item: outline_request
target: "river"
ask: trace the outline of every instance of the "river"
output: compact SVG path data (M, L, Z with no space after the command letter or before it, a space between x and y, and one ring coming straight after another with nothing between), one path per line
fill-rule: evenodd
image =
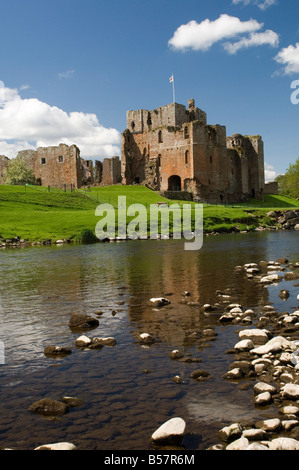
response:
M150 240L31 248L0 251L0 337L5 353L0 370L0 447L30 450L42 444L63 441L71 442L83 450L151 450L150 436L162 423L175 416L181 416L187 423L184 445L187 450L203 449L218 443L217 432L224 426L239 420L254 421L277 413L273 404L262 411L254 406L252 388L255 382L244 388L222 378L233 358L227 352L238 340L239 325L222 325L218 320L228 303L238 303L255 311L257 319L263 306L271 304L280 312L292 311L298 307L298 281L285 281L266 287L234 267L247 263L274 260L284 256L291 262L299 262L298 232L277 231L204 237L203 248L198 251L185 251L181 240ZM116 346L83 351L75 347L75 341L79 335L71 330L68 324L72 312L92 315L99 319L99 327L85 333L91 337L115 337ZM64 396L79 397L83 403L60 418L50 419L32 413L28 409L31 404L43 398L60 399ZM43 352L46 345L69 346L73 354L59 359L47 358ZM161 309L154 309L149 304L149 298L166 296L172 304ZM208 371L212 377L201 383L189 377L191 372L199 368ZM151 333L157 341L146 348L139 343L139 333ZM177 361L169 358L169 352L177 348L191 361ZM217 311L207 315L199 309L205 304L218 305ZM286 301L279 297L280 289L289 289L290 295ZM180 375L183 383L175 383L173 377ZM190 298L183 294L190 291Z

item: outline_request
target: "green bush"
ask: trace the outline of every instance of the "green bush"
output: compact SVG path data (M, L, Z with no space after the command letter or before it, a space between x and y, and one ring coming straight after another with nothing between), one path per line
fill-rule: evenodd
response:
M77 241L81 243L86 244L96 243L98 240L96 236L91 229L83 229L76 237L76 241Z
M25 161L23 157L18 157L12 160L11 160L8 166L4 171L4 179L5 183L11 185L30 184L34 184L35 180L33 172L30 168L28 168Z

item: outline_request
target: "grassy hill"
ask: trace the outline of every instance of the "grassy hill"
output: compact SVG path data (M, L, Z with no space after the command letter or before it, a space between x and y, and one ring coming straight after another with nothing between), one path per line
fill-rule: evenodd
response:
M66 191L42 187L30 186L12 186L0 185L0 238L6 239L18 236L29 241L36 241L80 238L81 231L85 229L93 231L98 220L95 216L95 210L98 205L105 203L117 208L118 202L118 196L127 196L127 206L137 203L142 204L149 209L150 205L160 202L165 202L170 205L174 203L182 204L182 201L170 201L162 197L157 193L141 186L114 186L102 188L92 188L88 190ZM265 196L265 202L253 200L246 204L240 204L232 206L222 206L204 205L204 231L229 231L236 226L240 231L249 227L253 228L262 223L267 224L271 222L266 216L267 210L285 210L291 208L299 208L299 202L291 198L280 196ZM193 208L195 203L191 203Z

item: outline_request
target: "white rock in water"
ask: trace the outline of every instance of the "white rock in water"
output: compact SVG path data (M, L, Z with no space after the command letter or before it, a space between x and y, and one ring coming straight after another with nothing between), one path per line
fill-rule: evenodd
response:
M254 387L254 392L257 394L268 392L271 394L273 394L277 392L277 388L269 384L262 382L258 382Z
M283 397L289 399L294 400L298 400L299 398L299 386L298 384L294 384L288 383L281 389Z
M281 426L281 422L280 419L276 418L274 418L272 419L266 420L261 422L258 427L268 432L274 432L279 430Z
M257 268L258 266L258 264L256 263L248 263L244 265L245 270L246 269L251 268Z
M256 404L259 405L265 405L271 401L272 399L271 394L269 392L265 392L256 396L255 401Z
M295 415L299 414L299 408L297 406L293 406L289 405L290 406L286 406L282 408L281 412L284 414L288 414Z
M271 394L271 395L277 393L277 389L276 386L270 385L269 383L263 382L258 382L254 387L254 392L256 395L267 392Z
M114 337L105 337L103 338L94 338L94 340L96 340L101 343L99 344L110 346L112 346L116 345L116 341Z
M242 309L238 307L235 307L231 309L229 313L234 314L232 315L241 314L243 313Z
M243 429L241 425L238 423L234 423L229 426L227 426L221 429L218 433L219 438L223 441L228 442L233 439L238 439L242 434Z
M272 450L279 450L290 451L299 450L299 441L295 440L296 439L290 438L281 437L271 441L269 444L269 449Z
M161 297L159 298L151 298L150 301L153 306L157 307L161 307L167 305L169 305L171 303L168 299Z
M36 448L34 449L37 450L41 450L60 451L71 451L76 450L76 446L74 444L66 442L59 442L61 443L56 443L43 445Z
M76 346L78 346L82 347L90 345L92 342L92 340L86 336L84 335L83 335L78 338L77 338L75 342Z
M140 334L140 340L142 343L147 345L152 344L155 342L155 339L151 334L147 333L144 333Z
M254 349L254 343L249 339L245 339L237 343L234 347L234 349L241 351L249 351L253 349Z
M258 329L254 328L256 329L250 329L244 330L239 332L239 336L240 340L249 339L251 339L254 343L255 344L259 345L263 345L267 343L269 341L268 332L267 330Z
M289 420L282 421L282 425L285 430L287 431L291 430L299 424L298 420L291 420L287 419Z
M283 349L290 347L291 345L290 341L287 340L281 336L278 336L273 338L264 345L261 346L251 350L252 353L260 355L264 355L265 354L278 352L282 350Z
M261 283L268 284L281 281L283 277L277 274L269 274L271 275L264 276L260 281Z
M249 451L269 451L269 448L264 445L257 442L253 442L244 450Z
M181 418L177 417L173 418L166 422L155 431L151 437L153 441L169 441L176 440L183 437L186 427L186 422Z
M228 445L226 448L226 450L231 451L239 451L246 450L249 445L249 443L248 439L242 436L242 437Z
M251 428L252 429L248 429L244 430L242 436L246 438L250 441L257 441L266 440L267 436L267 432L261 429Z

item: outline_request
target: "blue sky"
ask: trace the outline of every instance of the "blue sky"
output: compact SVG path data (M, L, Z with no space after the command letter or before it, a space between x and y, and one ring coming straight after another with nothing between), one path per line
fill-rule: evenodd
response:
M268 179L283 172L299 157L298 121L299 105L291 102L291 94L299 99L299 81L299 12L299 0L191 0L184 2L177 0L109 0L0 0L1 21L0 38L0 145L0 153L13 157L19 150L63 142L80 146L82 157L102 159L107 156L120 155L120 135L126 127L126 111L130 109L153 109L172 102L172 88L168 78L174 73L177 102L187 105L188 99L194 98L197 106L207 113L208 123L226 125L228 134L262 134L265 146L265 157Z

